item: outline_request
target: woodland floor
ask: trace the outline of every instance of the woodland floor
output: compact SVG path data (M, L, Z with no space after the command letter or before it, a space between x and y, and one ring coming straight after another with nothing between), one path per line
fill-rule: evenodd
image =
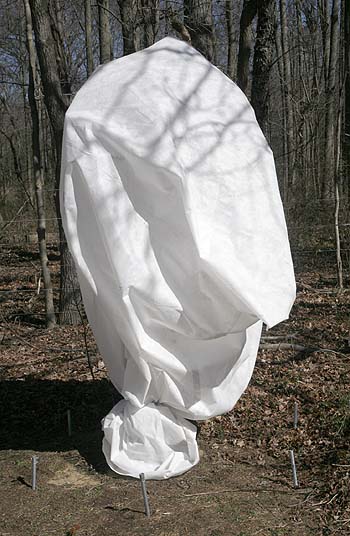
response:
M337 294L333 267L329 259L317 271L313 260L297 264L298 297L289 320L265 334L265 344L280 342L305 346L305 350L284 347L260 350L250 386L231 413L200 424L198 437L202 457L199 465L183 476L162 482L149 481L148 486L152 516L145 518L139 481L120 478L108 471L101 452L100 419L114 406L117 396L109 382L89 327L60 327L50 331L44 330L42 293L37 294L39 259L34 249L14 247L3 248L0 261L0 536L98 536L133 535L178 536L182 535L237 536L297 536L350 534L350 346L350 293ZM39 455L38 488L34 493L30 488L32 454ZM295 452L300 488L294 489L289 458L290 448ZM58 286L58 253L52 248L50 258L54 276L54 286ZM67 408L72 414L72 437L67 435ZM298 429L293 428L294 402L299 408ZM92 362L94 380L87 365L85 338Z

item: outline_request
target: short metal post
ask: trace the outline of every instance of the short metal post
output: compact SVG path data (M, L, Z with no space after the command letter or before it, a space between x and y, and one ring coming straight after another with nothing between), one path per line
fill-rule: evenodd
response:
M34 455L33 457L32 455L32 490L34 491L36 490L37 478L37 472L38 456Z
M296 466L295 462L294 451L292 450L290 450L290 459L292 467L294 488L295 487L299 487L299 483L298 482Z
M151 514L150 509L147 492L146 485L145 477L144 473L142 473L138 476L140 477L142 493L144 502L145 509L145 513L147 517L150 517Z
M296 402L294 402L294 429L297 429L298 421L298 403Z
M69 408L67 411L67 425L68 435L70 438L72 434L71 417L71 411Z

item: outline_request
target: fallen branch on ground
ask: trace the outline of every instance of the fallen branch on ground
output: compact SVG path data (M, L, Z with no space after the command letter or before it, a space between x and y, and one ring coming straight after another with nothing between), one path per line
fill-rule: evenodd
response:
M287 334L285 335L263 335L261 338L262 341L277 340L288 340L295 339L297 335L298 334Z
M321 350L316 348L310 347L306 347L302 345L298 344L290 343L279 342L281 343L262 343L259 348L263 350L291 350L299 352L303 352L307 351L310 352L319 351Z
M297 290L304 290L315 293L316 294L330 294L328 295L344 293L349 291L349 289L329 288L315 288L307 284L301 282L297 282Z

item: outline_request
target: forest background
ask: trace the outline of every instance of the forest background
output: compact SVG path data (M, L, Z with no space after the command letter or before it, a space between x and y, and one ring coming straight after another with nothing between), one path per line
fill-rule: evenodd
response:
M274 152L280 188L295 258L313 252L321 263L325 256L333 256L340 288L344 287L344 273L349 271L349 224L347 216L349 206L350 134L350 5L344 0L186 0L182 1L140 0L84 0L1 0L0 51L0 229L1 241L39 241L46 310L46 323L49 328L57 323L77 323L81 320L77 310L80 300L74 267L61 226L57 199L64 114L76 92L97 65L144 48L166 35L172 35L189 42L241 87L252 103L258 120ZM59 243L61 266L59 305L55 308L46 248L47 239Z
M187 534L296 536L348 534L350 519L350 372L349 365L350 343L349 300L350 253L349 185L350 165L350 1L341 0L0 0L0 482L0 503L4 508L1 529L6 534L75 534L75 522L80 523L79 535L112 534L117 520L125 534L146 534L149 530L157 536ZM150 484L151 503L166 513L143 522L137 506L139 497L138 483L118 481L102 476L105 466L101 456L99 422L116 399L84 312L73 263L66 244L57 203L64 115L77 91L98 65L148 46L167 35L188 41L242 88L252 104L261 127L273 150L295 267L298 295L289 320L263 336L251 385L231 413L201 425L199 439L203 451L201 464L179 482L175 479L161 487L159 483ZM28 496L28 454L41 453L40 493ZM289 450L295 451L301 493L292 488ZM67 437L66 422L68 409L73 420L73 437ZM293 427L293 410L299 408L298 428ZM117 492L120 504L109 504Z

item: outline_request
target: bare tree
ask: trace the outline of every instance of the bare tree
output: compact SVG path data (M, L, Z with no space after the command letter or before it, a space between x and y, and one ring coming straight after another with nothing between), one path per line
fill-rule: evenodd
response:
M53 22L50 18L47 0L29 0L31 9L36 48L40 67L40 71L44 92L44 99L52 129L55 146L56 168L55 172L56 202L60 240L61 271L60 276L60 323L75 324L80 323L80 316L77 307L81 300L78 281L74 262L67 245L62 226L58 194L60 178L60 168L64 122L65 113L69 104L69 96L64 93L61 83L60 67L56 51L58 46L55 42L51 26Z
M102 64L111 61L111 36L109 22L109 0L97 0L98 10L98 16L99 36L100 58L100 63Z
M257 12L257 0L244 0L242 12L240 20L240 29L239 46L237 68L237 83L244 93L248 94L249 72L249 67L252 48L252 24Z
M341 143L341 123L342 111L341 107L342 103L342 97L340 101L336 125L336 148L334 184L335 198L334 223L335 237L338 284L340 293L344 289L343 272L343 266L341 250L341 245L339 223L340 201L340 165Z
M232 79L234 79L236 74L236 58L235 35L235 31L233 9L233 0L226 0L225 5L225 13L227 32L227 75Z
M92 73L94 69L93 55L92 40L92 23L91 4L91 0L84 0L85 24L85 40L86 60L87 76L89 77Z
M329 8L329 0L318 0L318 8L320 25L322 36L323 67L323 75L325 83L327 85L328 75L329 62L330 48L330 31Z
M291 65L290 58L290 44L288 38L288 32L286 8L286 0L279 0L280 10L281 36L281 48L283 71L283 93L285 106L286 126L286 163L287 161L286 172L287 176L285 181L288 186L294 186L294 159L295 155L294 151L293 134L293 114L291 94L292 90Z
M215 38L213 29L212 6L211 0L184 0L184 22L188 29L191 39L192 45L210 61L213 61L214 57L214 48Z
M143 47L142 30L143 32L142 23L143 22L141 0L118 0L120 9L122 25L122 30L124 50L124 55L128 55L142 49Z
M45 310L46 324L47 328L53 328L56 324L56 319L54 310L53 293L50 271L48 265L48 260L46 242L46 217L45 213L43 189L44 181L40 142L40 123L38 107L41 98L36 65L36 54L33 39L33 35L31 15L29 0L24 0L24 4L26 20L27 44L29 59L29 80L28 95L31 112L32 124L32 138L33 160L35 183L35 189L37 208L37 219L38 223L37 230L39 247L40 261L44 284L45 300Z
M338 58L339 34L339 0L333 0L331 18L331 23L329 65L327 76L326 93L327 102L325 124L325 162L323 182L323 195L327 197L331 196L333 188L333 179L335 171L334 165L335 161L335 145L334 141L336 137L335 110L335 102Z
M268 129L269 84L272 62L274 46L274 26L275 4L274 0L261 0L259 3L258 12L257 31L254 54L252 88L251 101L255 111L257 119L265 135L267 135Z
M144 47L151 46L155 41L156 37L159 27L159 0L141 0L143 21L144 33Z
M344 67L345 65L344 74L345 81L344 94L344 111L345 121L343 150L345 162L346 177L350 178L350 5L348 1L345 1L344 10Z

